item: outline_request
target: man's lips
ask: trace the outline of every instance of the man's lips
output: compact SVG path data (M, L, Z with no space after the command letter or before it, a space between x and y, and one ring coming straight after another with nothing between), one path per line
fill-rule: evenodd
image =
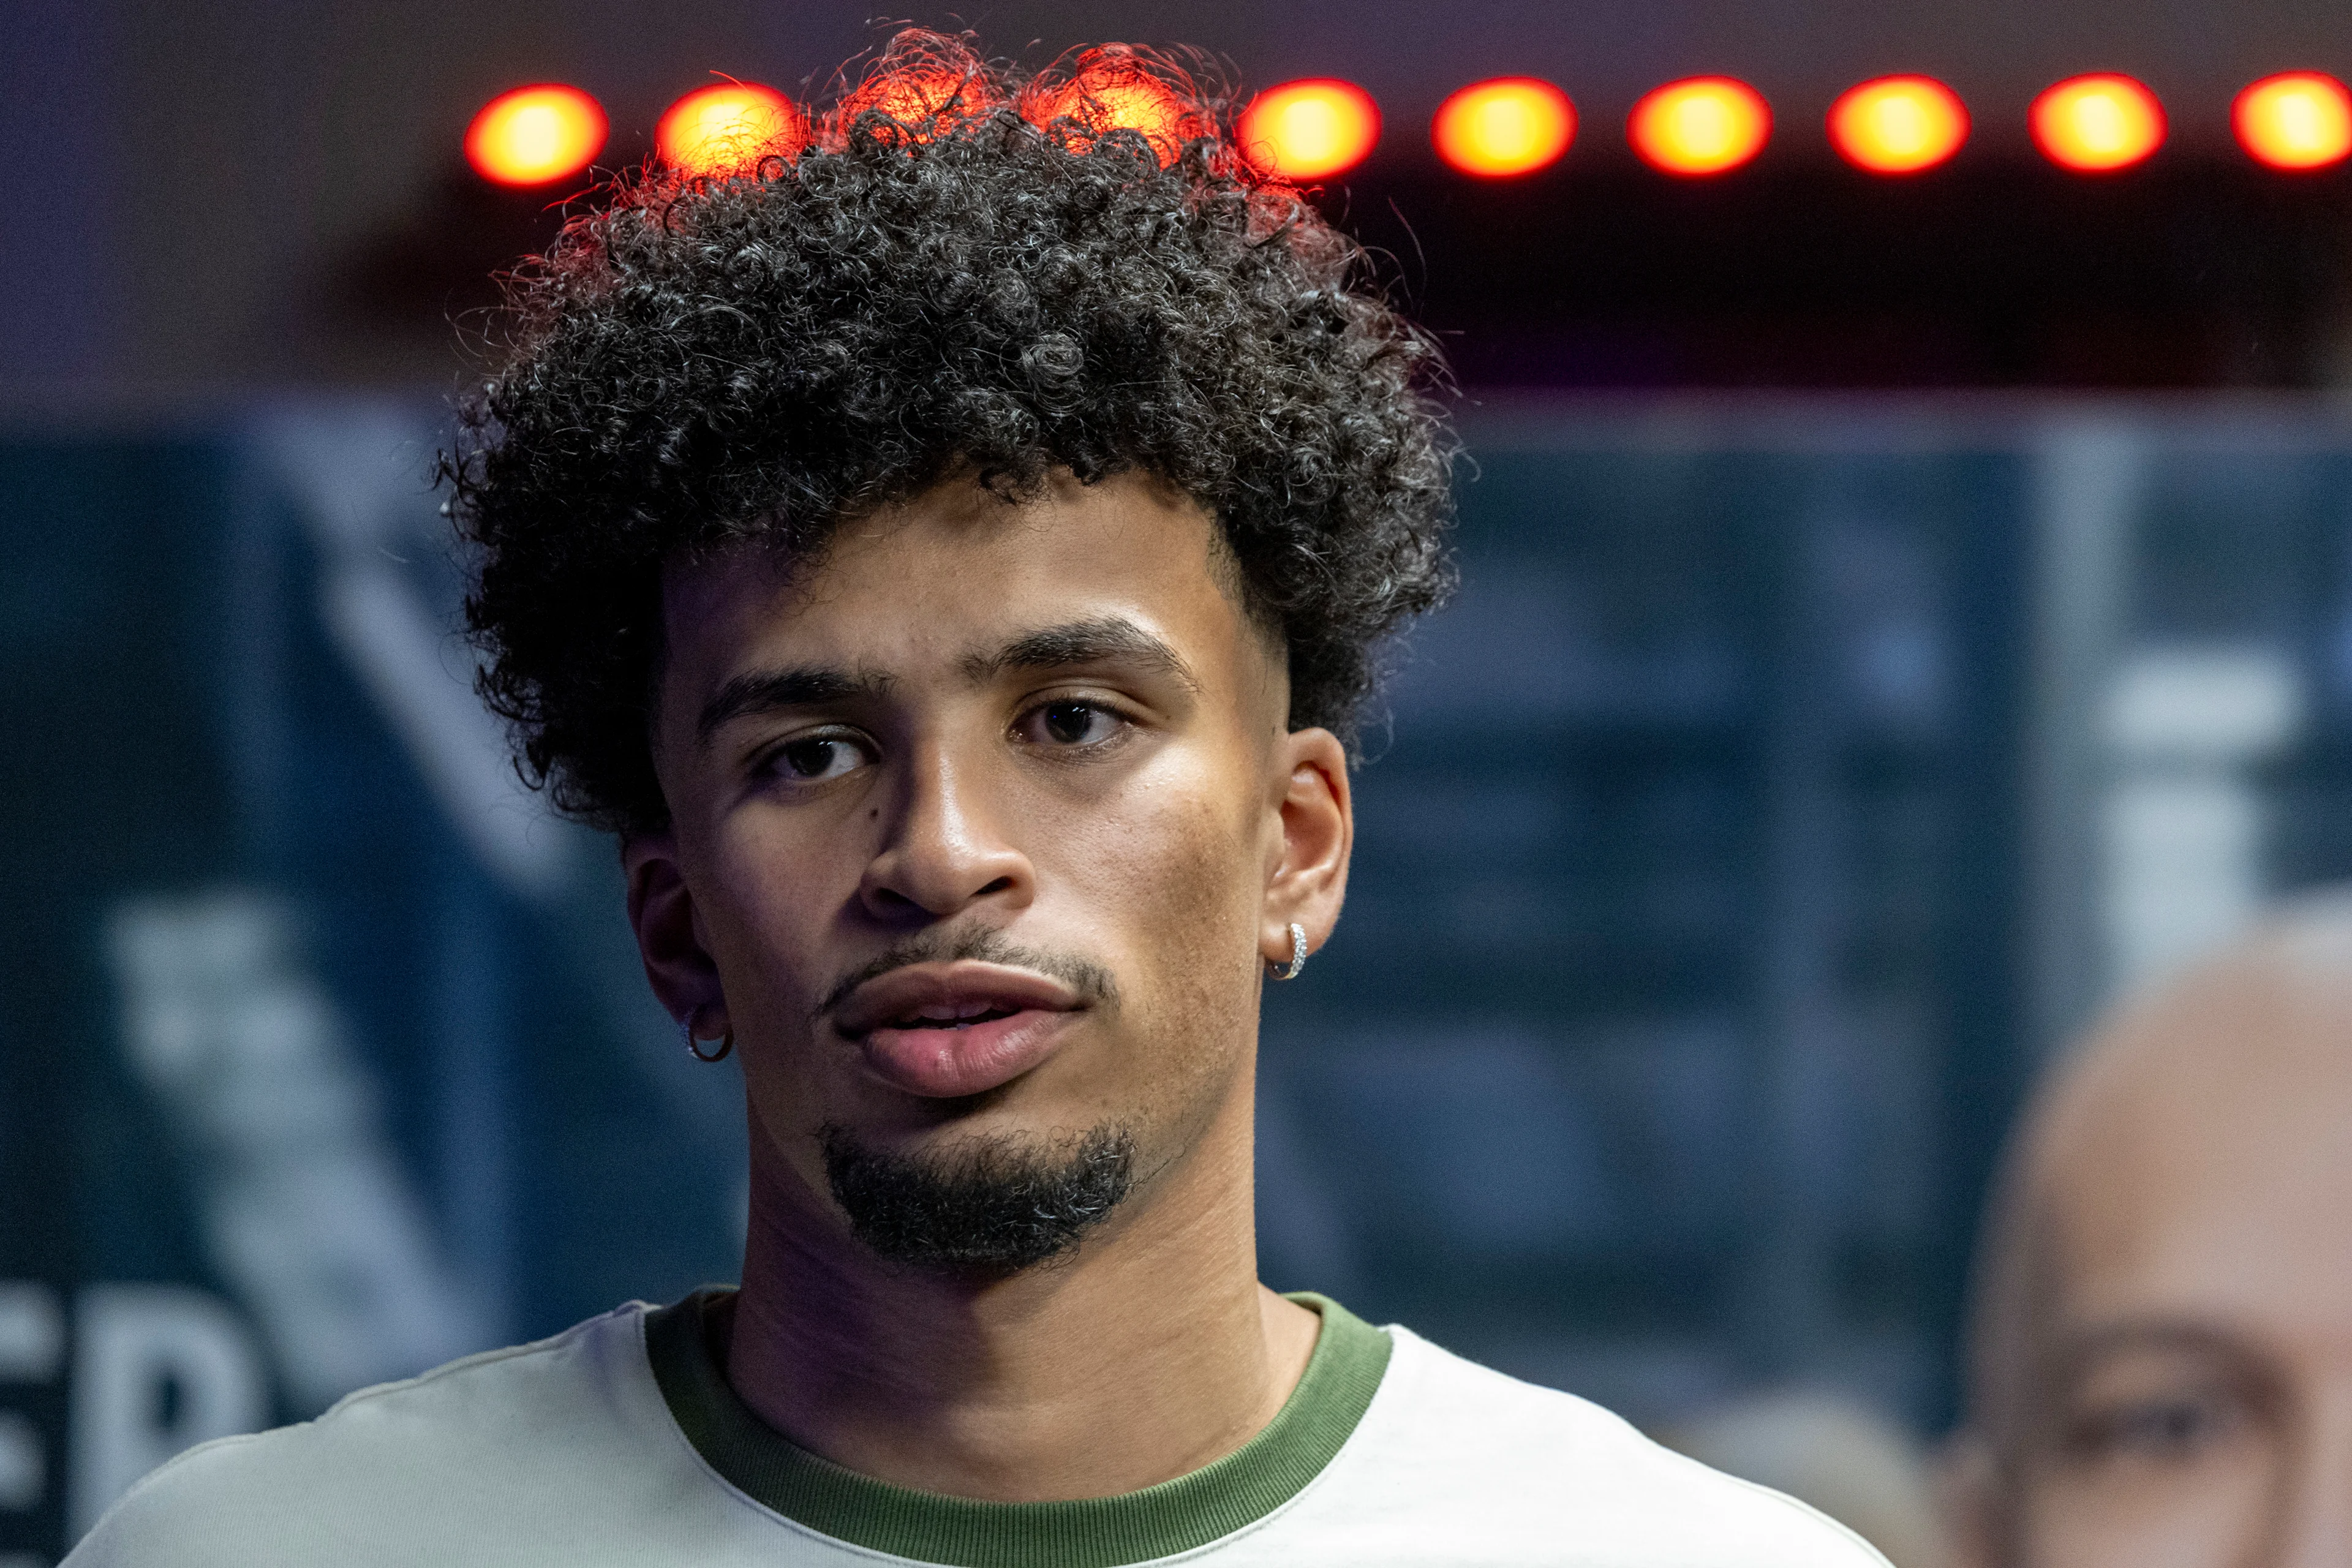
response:
M961 1098L994 1089L1039 1065L1053 1050L1082 1001L1069 986L1034 971L972 961L910 965L890 971L854 990L835 1012L835 1027L858 1046L870 1069L895 1088L929 1098Z

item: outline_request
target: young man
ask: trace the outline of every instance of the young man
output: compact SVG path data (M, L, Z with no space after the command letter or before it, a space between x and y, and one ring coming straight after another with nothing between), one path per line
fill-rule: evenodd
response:
M1314 1296L1277 1297L1255 1279L1251 1145L1255 1026L1264 976L1295 974L1339 917L1351 838L1347 742L1378 637L1443 595L1449 453L1421 388L1437 369L1427 342L1353 282L1359 256L1293 193L1254 174L1180 79L1122 50L1023 84L934 37L902 37L807 144L751 149L730 178L646 180L573 228L526 288L516 359L488 388L454 508L481 557L474 624L492 660L485 686L560 804L618 832L647 974L697 1055L740 1057L751 1129L751 1219L741 1289L618 1310L550 1340L355 1395L310 1425L200 1449L138 1488L72 1559L100 1564L1124 1564L1866 1565L1868 1548L1797 1504L1675 1458L1578 1399L1513 1382Z

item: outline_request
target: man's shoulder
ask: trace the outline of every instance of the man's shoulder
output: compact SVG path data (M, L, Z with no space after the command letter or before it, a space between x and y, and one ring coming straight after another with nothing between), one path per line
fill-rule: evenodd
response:
M1746 1568L1884 1568L1883 1559L1856 1534L1792 1498L1710 1468L1652 1441L1618 1415L1583 1397L1524 1382L1453 1353L1401 1328L1390 1329L1395 1345L1390 1376L1367 1417L1345 1489L1383 1491L1400 1500L1426 1499L1439 1486L1472 1531L1496 1530L1496 1562L1514 1561L1500 1535L1577 1541L1584 1561L1598 1564L1736 1563Z
M317 1562L332 1551L345 1562L412 1561L436 1533L461 1536L531 1490L533 1479L627 1468L645 1447L646 1418L659 1410L659 1395L644 1366L640 1305L633 1303L542 1341L467 1357L411 1379L357 1391L313 1420L257 1434L221 1439L185 1452L142 1480L105 1515L67 1561L76 1568L166 1562L189 1564Z

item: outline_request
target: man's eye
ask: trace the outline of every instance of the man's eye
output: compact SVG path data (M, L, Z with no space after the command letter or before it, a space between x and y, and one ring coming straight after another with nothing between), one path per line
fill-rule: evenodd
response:
M818 782L842 776L856 768L864 759L861 749L846 738L829 736L819 736L787 742L774 753L774 770L795 782Z
M1113 738L1122 722L1116 714L1096 704L1074 701L1049 703L1035 710L1029 726L1036 738L1054 744L1070 746L1096 743Z
M2223 1396L2185 1395L2135 1400L2087 1414L2074 1423L2068 1446L2083 1458L2094 1460L2134 1460L2177 1464L2189 1461L2235 1436L2247 1417L2234 1401Z

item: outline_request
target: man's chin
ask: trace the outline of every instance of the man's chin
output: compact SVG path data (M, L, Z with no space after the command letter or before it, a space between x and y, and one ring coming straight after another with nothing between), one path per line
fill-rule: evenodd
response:
M1031 1268L1069 1254L1128 1197L1134 1182L1135 1139L1125 1125L1105 1122L1081 1133L955 1131L912 1151L880 1149L838 1123L827 1123L818 1131L830 1190L858 1238L883 1259L914 1268L1002 1276Z

